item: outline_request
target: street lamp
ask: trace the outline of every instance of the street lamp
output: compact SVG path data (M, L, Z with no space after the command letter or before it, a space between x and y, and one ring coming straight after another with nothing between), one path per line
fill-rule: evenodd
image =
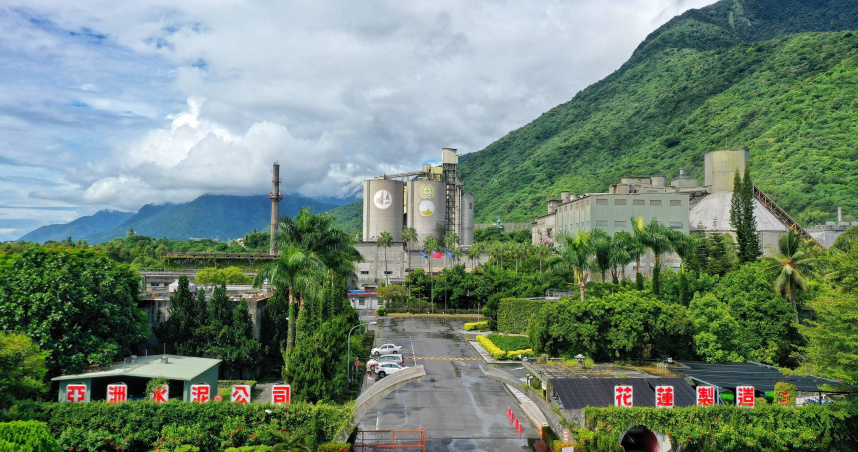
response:
M361 326L366 327L366 323L362 322L358 324L351 328L348 334L347 347L348 352L347 353L347 369L348 381L349 385L352 381L351 374L351 366L352 364L350 358L350 337L353 331L357 328Z
M576 361L577 359L578 364L584 367L584 363L586 358L585 356L579 353L579 354L575 356Z

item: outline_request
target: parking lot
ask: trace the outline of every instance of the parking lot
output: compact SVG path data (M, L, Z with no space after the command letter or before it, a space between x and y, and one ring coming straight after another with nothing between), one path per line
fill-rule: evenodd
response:
M402 346L406 366L423 365L427 376L419 381L410 383L393 392L372 409L361 421L360 430L410 430L422 428L426 431L427 451L495 451L530 450L528 438L538 438L538 432L520 412L516 399L510 395L501 383L485 376L479 368L482 361L462 336L455 332L463 327L464 321L428 318L379 318L376 327L376 347L387 342ZM516 430L510 426L506 414L508 406L512 408L523 424L524 429L521 440ZM503 368L514 374L521 374L520 366L511 363Z

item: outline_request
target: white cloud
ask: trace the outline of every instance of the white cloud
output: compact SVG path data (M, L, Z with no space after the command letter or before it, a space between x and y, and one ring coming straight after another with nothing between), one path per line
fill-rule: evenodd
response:
M12 0L0 9L0 56L17 64L0 67L0 162L31 165L60 176L61 186L40 188L34 197L96 208L134 209L149 202L185 201L203 193L266 193L270 188L271 162L280 161L285 192L299 191L309 195L356 195L362 179L384 172L409 170L438 155L441 147L454 145L464 152L474 152L538 116L619 67L648 33L681 11L710 4L713 0L603 0L534 2L384 1L370 3L214 2L202 0L141 2L36 0ZM18 184L16 193L37 191Z

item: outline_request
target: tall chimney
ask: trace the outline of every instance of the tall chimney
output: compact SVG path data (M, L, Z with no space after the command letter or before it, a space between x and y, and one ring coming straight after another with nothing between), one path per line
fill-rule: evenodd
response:
M282 181L279 175L279 164L275 161L273 165L272 191L268 196L272 203L271 212L270 245L269 255L276 255L278 251L275 241L277 230L277 226L279 219L279 202L282 200L283 196L280 192L279 186Z
M839 222L843 221L842 218L842 206L838 206L837 211L837 221Z

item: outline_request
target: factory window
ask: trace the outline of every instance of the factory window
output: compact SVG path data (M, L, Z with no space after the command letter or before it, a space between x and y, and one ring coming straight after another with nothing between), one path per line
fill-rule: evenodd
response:
M368 275L369 273L369 271L360 271L360 274L363 275Z
M393 274L393 271L384 271L385 276L386 275L390 275Z
M634 199L633 201L633 205L643 205L645 204L645 200L641 199Z
M608 222L606 221L608 220L596 220L595 222L595 226L598 227L606 227Z
M670 200L670 206L681 206L682 204L681 200Z
M626 226L626 221L622 220L619 220L615 221L615 227L618 228L625 228Z
M680 229L683 227L683 223L681 222L672 221L671 223L670 221L670 227L673 229Z
M596 199L596 205L606 205L608 204L607 199Z
M662 205L662 201L660 200L650 200L650 205L653 206L660 206Z
M626 199L615 199L614 201L614 205L625 205L627 204Z
M366 303L365 298L362 297L358 299L359 305L364 306Z

